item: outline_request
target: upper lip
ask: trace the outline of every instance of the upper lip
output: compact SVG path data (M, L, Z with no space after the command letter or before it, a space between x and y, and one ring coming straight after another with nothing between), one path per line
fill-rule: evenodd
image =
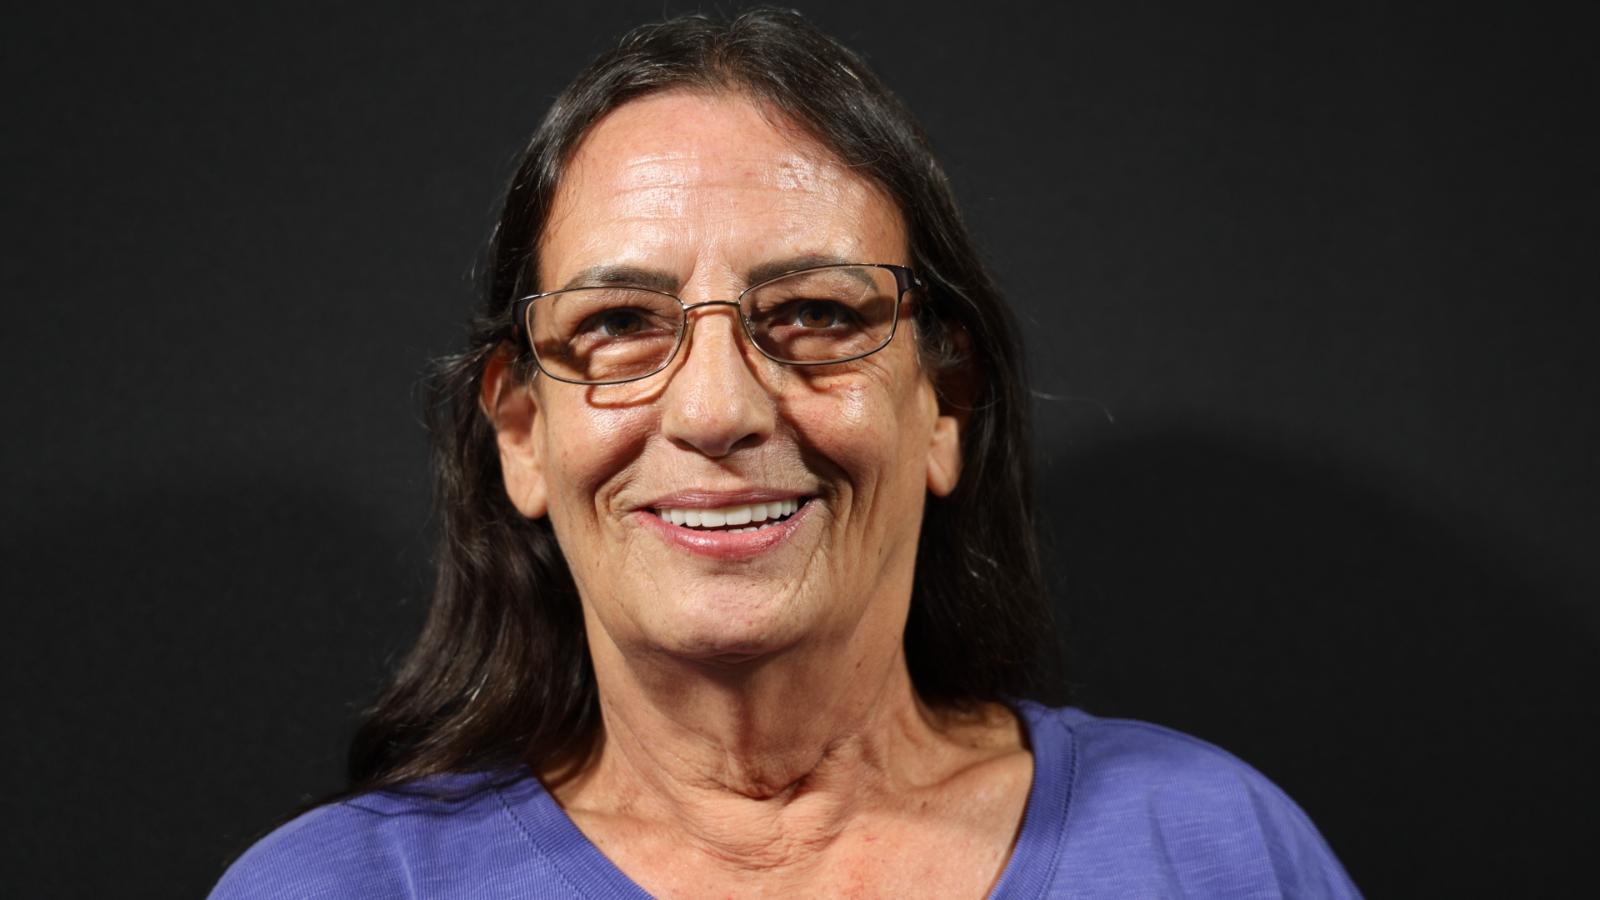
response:
M674 492L656 498L640 507L647 509L713 509L744 504L810 497L808 492L789 489L765 488L750 488L726 491L692 489Z

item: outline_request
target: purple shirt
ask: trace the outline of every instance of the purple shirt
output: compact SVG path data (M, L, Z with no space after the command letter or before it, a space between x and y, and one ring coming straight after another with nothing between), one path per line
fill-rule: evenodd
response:
M991 896L1000 898L1211 897L1359 897L1359 893L1305 814L1268 779L1227 753L1198 739L1147 723L1096 718L1076 708L1050 709L1025 701L1017 705L1029 734L1036 767L1017 844ZM481 773L432 777L406 789L368 794L312 810L262 839L230 868L211 894L212 900L255 898L504 898L649 897L582 835L537 779L525 770L497 776Z

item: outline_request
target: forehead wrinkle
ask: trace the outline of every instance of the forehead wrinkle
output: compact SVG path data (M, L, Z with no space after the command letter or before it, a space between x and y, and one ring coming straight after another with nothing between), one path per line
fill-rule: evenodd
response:
M799 157L748 156L730 160L707 161L695 156L681 154L669 156L663 155L624 161L602 188L618 206L636 208L642 213L662 215L682 215L693 201L715 209L728 194L778 189L787 199L805 197L837 205L859 187L825 167Z

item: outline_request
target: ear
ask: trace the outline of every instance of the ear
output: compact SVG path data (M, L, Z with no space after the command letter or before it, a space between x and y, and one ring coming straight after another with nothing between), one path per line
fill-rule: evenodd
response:
M964 421L941 411L935 423L928 450L928 471L927 484L929 491L938 497L948 496L955 488L959 480L962 459L961 454L960 437Z
M938 410L929 444L927 463L928 471L927 484L929 491L938 497L948 496L957 487L962 467L962 438L970 418L973 403L978 393L979 377L970 360L970 338L964 331L952 326L950 337L955 349L953 356L958 361L941 371L931 373L934 398Z
M479 407L495 430L503 478L508 497L521 514L531 519L541 518L547 513L548 499L544 471L539 409L532 385L518 376L512 357L514 350L503 343L491 356L485 366L480 386Z

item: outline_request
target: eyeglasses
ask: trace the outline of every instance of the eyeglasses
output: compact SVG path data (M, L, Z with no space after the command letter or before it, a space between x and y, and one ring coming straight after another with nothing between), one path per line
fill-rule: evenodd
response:
M641 379L665 370L675 356L688 329L688 312L707 306L733 306L752 345L771 361L794 366L817 366L849 362L882 350L895 335L902 298L922 284L908 267L884 264L840 264L811 267L783 274L747 288L734 300L715 300L689 304L673 294L632 286L578 287L526 296L513 304L513 320L528 341L539 370L555 380L584 385L608 385Z

